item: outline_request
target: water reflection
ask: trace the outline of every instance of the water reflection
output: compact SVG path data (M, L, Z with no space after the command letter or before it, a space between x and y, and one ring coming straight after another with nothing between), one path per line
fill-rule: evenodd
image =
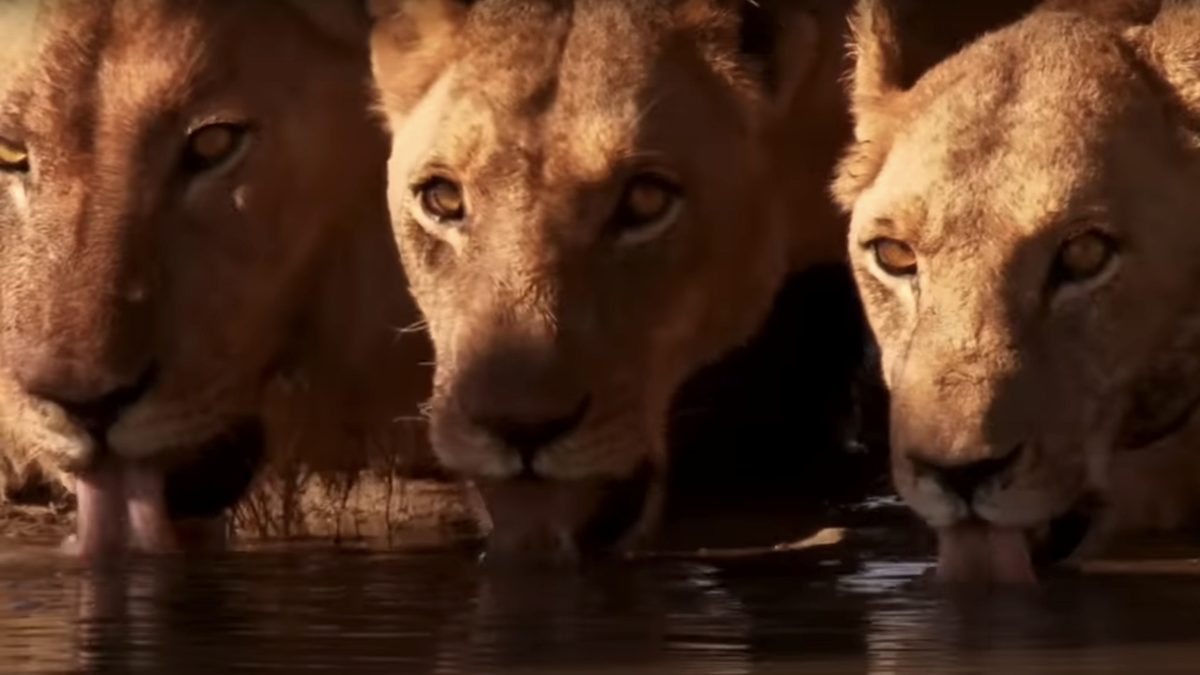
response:
M488 572L478 579L475 598L449 622L436 672L449 674L541 669L547 672L671 672L704 674L748 672L746 646L750 623L743 607L711 578L712 572L702 566L680 566L667 570L656 568L593 568L587 577L549 573Z
M733 561L593 566L585 576L481 568L468 554L373 553L327 550L251 552L85 573L46 551L30 550L0 555L0 672L17 674L58 672L89 673L335 672L464 674L471 673L645 673L649 674L850 673L1151 673L1194 672L1200 628L1200 577L1182 573L1129 574L1065 578L1038 591L966 596L932 592L918 580L928 562L842 552L807 558L780 556Z
M1193 645L1200 634L1195 608L1200 600L1200 579L1192 575L1168 576L1148 575L1121 577L1103 575L1057 580L1039 589L967 595L923 592L873 598L869 603L868 656L872 675L956 672L1091 673L1159 673L1194 672L1199 651Z

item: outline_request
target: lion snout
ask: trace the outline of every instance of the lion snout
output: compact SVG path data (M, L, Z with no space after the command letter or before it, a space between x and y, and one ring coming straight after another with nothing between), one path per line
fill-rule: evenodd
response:
M577 431L583 424L591 408L592 398L589 392L557 358L540 352L507 349L485 355L475 360L454 379L449 402L459 423L467 426L476 434L482 434L493 444L518 455L525 473L536 473L535 462L541 453Z
M498 401L493 399L485 403L477 400L472 403L463 402L466 421L521 457L527 471L532 471L534 462L541 451L570 434L580 426L590 407L590 398L586 396L576 401L557 401L551 406L526 405L521 401Z
M17 383L26 394L34 398L58 406L79 424L93 433L100 435L115 423L122 411L142 399L155 383L157 370L152 366L142 365L138 367L118 368L94 365L77 359L57 357L44 351L34 357L12 364L12 372Z
M987 451L967 454L965 459L910 448L906 453L907 459L911 464L914 475L918 478L928 478L944 492L957 498L967 505L972 504L980 492L1011 477L1024 449L1018 444L998 452Z

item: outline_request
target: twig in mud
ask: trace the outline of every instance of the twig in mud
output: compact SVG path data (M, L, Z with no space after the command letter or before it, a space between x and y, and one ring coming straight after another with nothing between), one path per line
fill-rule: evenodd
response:
M839 544L845 539L845 530L841 528L826 528L809 537L799 541L782 543L772 546L719 549L711 549L703 548L692 551L643 551L630 553L628 557L637 560L657 560L661 559L688 560L736 559L794 552Z

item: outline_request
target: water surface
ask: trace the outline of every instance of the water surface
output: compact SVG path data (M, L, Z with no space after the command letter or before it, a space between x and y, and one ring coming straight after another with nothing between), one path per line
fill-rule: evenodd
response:
M667 560L590 567L583 575L487 569L461 549L375 552L308 547L253 551L153 564L142 562L109 571L84 571L41 547L0 551L0 672L13 675L29 673L432 673L559 674L642 673L655 675L772 673L1200 673L1200 583L1189 559L1166 565L1137 565L1056 580L1034 591L951 596L932 589L920 578L930 565L925 554L902 547L861 545L729 560Z

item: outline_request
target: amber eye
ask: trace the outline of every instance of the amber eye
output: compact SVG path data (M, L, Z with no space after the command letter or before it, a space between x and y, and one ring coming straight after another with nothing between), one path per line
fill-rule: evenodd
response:
M901 241L889 238L881 238L873 241L870 245L878 265L886 273L892 276L911 276L917 272L917 257L911 247Z
M613 217L613 226L624 240L633 243L650 240L665 231L674 221L679 213L683 201L680 189L674 184L660 176L646 174L632 178L626 186L619 205Z
M0 138L0 171L13 172L25 172L29 170L28 152L21 144Z
M1108 235L1096 230L1090 230L1074 236L1063 243L1058 252L1054 270L1055 281L1059 283L1076 283L1095 277L1105 270L1117 252L1116 241Z
M438 224L452 224L462 221L465 217L465 199L461 185L447 178L435 177L418 186L417 191L421 208L428 217Z
M212 169L228 161L240 151L247 137L247 129L239 125L228 123L215 123L195 129L189 136L184 154L184 167L191 172L200 172Z

